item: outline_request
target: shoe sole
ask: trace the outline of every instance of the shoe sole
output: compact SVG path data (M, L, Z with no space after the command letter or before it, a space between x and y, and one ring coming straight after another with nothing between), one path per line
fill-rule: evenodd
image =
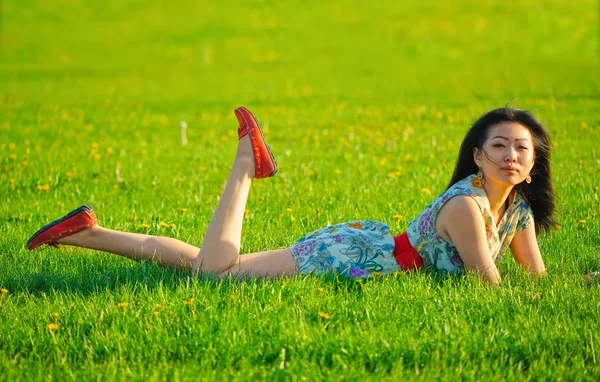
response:
M266 141L262 132L258 119L254 116L252 112L246 108L242 106L241 108L242 108L250 114L255 121L258 127L258 130L261 136L261 138L264 143L266 147L271 160L273 162L274 166L274 170L270 173L268 177L272 177L276 175L278 172L278 166L276 161L271 151L269 146Z
M83 211L93 212L92 207L86 204L70 212L66 215L62 217L47 224L41 228L28 240L27 245L28 249L30 244L34 239L47 230L68 219L74 216Z

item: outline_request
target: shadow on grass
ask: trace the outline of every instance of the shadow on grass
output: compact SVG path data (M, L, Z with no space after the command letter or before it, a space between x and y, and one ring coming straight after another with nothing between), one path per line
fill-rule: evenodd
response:
M23 293L35 296L65 292L87 295L125 288L134 289L152 290L157 288L170 289L188 288L199 283L216 285L221 282L216 276L208 274L193 275L185 271L163 268L149 262L143 262L138 264L119 266L119 263L112 263L104 266L95 264L87 270L51 266L43 266L35 271L13 277L7 276L3 277L2 286L13 293Z
M130 293L137 291L150 291L158 288L170 290L189 289L198 287L212 289L235 288L243 283L266 283L283 284L282 279L243 277L229 277L221 280L213 274L192 274L186 271L162 267L150 261L136 262L115 257L98 257L93 254L56 258L50 254L44 259L29 257L25 260L16 252L10 263L19 265L0 276L0 287L6 288L12 293L20 293L35 296L59 293L74 293L80 295L89 295L117 290L126 290ZM352 279L339 275L333 274L298 276L288 279L293 282L302 283L307 290L313 290L321 287L336 292L350 293L356 295L362 294L364 289L374 283L387 282L405 284L403 288L450 289L467 287L475 281L473 276L439 275L421 270L416 272L410 272L399 276L389 275L367 279Z
M132 291L139 290L150 291L158 288L170 290L193 288L199 286L217 289L235 287L241 284L250 283L262 284L267 283L281 283L283 279L247 277L230 277L222 279L213 274L192 274L186 271L161 267L151 262L132 263L120 261L90 264L87 268L58 266L45 263L40 268L2 277L2 287L7 289L12 293L22 293L34 296L40 296L57 293L75 293L81 295L90 295L124 288ZM309 288L325 287L331 291L362 294L364 288L383 279L392 278L401 283L407 282L410 278L426 278L431 285L441 287L448 284L448 279L422 272L400 276L385 276L367 279L352 279L333 274L297 276L286 280L303 283ZM454 281L460 283L458 279Z

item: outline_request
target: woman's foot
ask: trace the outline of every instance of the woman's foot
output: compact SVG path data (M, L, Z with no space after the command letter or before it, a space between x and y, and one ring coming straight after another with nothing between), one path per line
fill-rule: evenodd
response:
M92 208L88 205L83 205L64 216L44 226L33 235L29 240L26 247L31 251L40 246L46 244L57 248L60 240L63 243L62 239L93 227L97 225L98 221Z
M248 136L252 154L254 158L254 178L262 178L275 176L278 171L277 164L265 140L257 120L248 109L244 107L240 107L234 110L240 124L238 130L238 134L240 141ZM238 145L238 152L240 149L240 145Z

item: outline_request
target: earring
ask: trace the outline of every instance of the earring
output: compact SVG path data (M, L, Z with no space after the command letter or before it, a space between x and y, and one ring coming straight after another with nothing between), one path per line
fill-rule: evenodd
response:
M481 171L479 170L476 175L478 179L481 179L479 180L483 179L483 175Z
M527 175L526 180L525 178L526 183L530 184L532 180L530 175Z

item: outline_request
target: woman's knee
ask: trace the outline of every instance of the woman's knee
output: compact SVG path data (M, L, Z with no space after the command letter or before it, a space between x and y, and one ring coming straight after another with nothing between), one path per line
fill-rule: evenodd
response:
M239 262L239 255L237 255L232 260L231 256L221 256L217 253L208 253L205 249L201 249L193 263L192 270L194 272L200 272L213 273L220 276L222 274L229 272L232 267Z

